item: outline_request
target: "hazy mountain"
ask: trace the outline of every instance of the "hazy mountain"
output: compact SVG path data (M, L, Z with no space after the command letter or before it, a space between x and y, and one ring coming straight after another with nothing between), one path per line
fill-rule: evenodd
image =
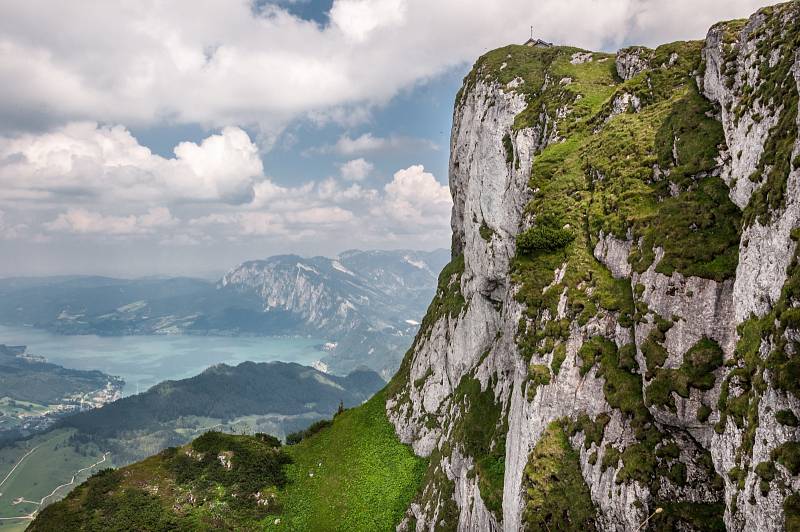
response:
M436 273L449 259L448 251L421 252L402 251L349 251L334 259L322 257L307 258L285 255L245 263L234 268L216 283L200 279L182 278L126 280L95 276L66 276L46 278L17 278L0 280L0 323L18 325L26 324L64 334L130 335L142 334L277 335L314 335L326 340L330 353L319 367L342 374L364 365L381 372L385 379L395 370L435 289Z

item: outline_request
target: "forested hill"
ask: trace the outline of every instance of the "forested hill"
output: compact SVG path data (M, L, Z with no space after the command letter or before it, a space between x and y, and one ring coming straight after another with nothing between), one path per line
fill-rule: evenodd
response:
M341 401L348 407L360 404L383 386L385 382L373 371L356 371L345 377L331 376L300 364L279 362L263 363L246 362L234 367L222 364L211 367L199 375L185 380L161 382L144 393L119 400L101 409L81 413L62 420L61 425L78 429L82 433L100 438L117 438L126 433L155 430L163 424L183 417L190 416L227 420L242 416L261 414L297 415L312 412L326 416L333 414Z

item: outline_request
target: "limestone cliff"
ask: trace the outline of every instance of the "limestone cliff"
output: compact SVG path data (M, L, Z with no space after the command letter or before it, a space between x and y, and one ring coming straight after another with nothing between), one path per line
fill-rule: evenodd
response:
M437 293L414 344L391 385L387 411L401 439L431 461L424 486L399 528L420 530L637 529L645 520L656 529L717 530L784 530L800 520L800 435L797 418L800 414L800 277L795 250L800 226L800 147L797 106L800 75L800 4L790 3L760 10L748 20L715 24L704 42L671 43L652 50L636 46L611 55L566 47L538 48L511 45L480 57L456 98L451 144L450 183L453 199L453 262L442 272Z

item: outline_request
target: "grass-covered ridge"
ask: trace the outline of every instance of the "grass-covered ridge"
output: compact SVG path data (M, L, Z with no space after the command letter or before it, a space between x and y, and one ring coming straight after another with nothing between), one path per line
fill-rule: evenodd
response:
M419 487L426 467L426 460L416 457L409 447L399 442L385 411L386 393L382 391L360 407L346 411L335 418L331 427L287 449L294 462L287 470L289 483L280 497L283 507L280 526L274 528L284 530L318 530L367 531L392 530L398 524Z
M45 509L31 526L31 530L149 530L340 530L355 531L394 530L419 487L427 462L415 456L409 448L399 442L385 412L385 390L360 406L337 415L330 426L291 446L281 446L280 441L268 435L246 436L209 432L185 447L168 449L146 460L118 470L108 470L94 476L63 500Z

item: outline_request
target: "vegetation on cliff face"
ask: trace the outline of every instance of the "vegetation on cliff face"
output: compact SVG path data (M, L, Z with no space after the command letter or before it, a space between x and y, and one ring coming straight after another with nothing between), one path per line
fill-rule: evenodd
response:
M703 338L685 353L681 366L676 369L660 368L656 370L654 378L647 388L647 397L650 404L666 405L674 411L675 407L673 392L684 398L688 398L690 389L710 390L716 382L714 371L723 364L723 352L717 343L707 338Z
M497 83L525 96L529 106L517 116L512 130L536 126L552 132L556 138L534 157L529 185L534 194L526 210L528 228L519 234L512 278L525 309L516 338L522 356L529 361L528 398L533 399L539 386L548 384L563 364L571 324L585 325L593 318L612 314L624 328L648 317L648 308L637 308L630 281L614 279L608 269L594 258L593 250L601 234L633 242L630 263L638 273L654 265L656 271L670 276L674 272L722 281L735 275L742 214L728 197L728 188L716 174L717 156L725 141L711 104L700 95L693 76L700 67L701 42L679 42L659 47L647 54L651 67L626 82L617 77L611 57L567 47L535 48L512 46L490 52L479 60L465 82L464 95L480 80ZM649 373L644 388L633 344L622 350L600 336L585 343L579 355L582 376L596 367L609 405L622 411L635 429L637 441L623 449L608 448L604 461L609 467L621 461L616 482L638 481L655 487L659 482L683 482L679 466L656 456L656 450L671 440L655 427L646 403L674 407L673 392L686 397L690 388L707 389L714 384L713 370L722 363L718 347L702 344L686 355L685 364L676 370L660 368L666 359L662 338L669 322L661 320L666 325L647 353ZM715 479L713 467L706 463L706 475ZM675 507L676 516L687 509Z
M611 315L624 327L632 327L635 321L652 320L656 336L641 346L648 370L644 384L633 344L622 349L598 335L585 342L578 355L581 376L596 368L596 376L603 378L606 402L623 413L636 434L636 441L623 448L606 447L602 455L604 467L614 467L616 483L636 481L650 487L655 495L664 482L681 488L686 482L685 465L675 456L659 451L675 445L668 434L657 428L647 404L674 407L673 393L687 398L690 388L706 390L714 385L714 370L722 364L722 352L716 344L706 338L687 353L680 369L661 369L668 355L661 344L671 323L638 304L629 279L615 280L606 268L592 254L601 234L633 242L629 260L634 271L642 273L653 265L657 273L703 277L719 281L735 276L742 214L729 198L727 187L716 174L717 156L724 143L721 125L713 116L713 106L699 94L694 78L699 67L701 42L682 42L662 46L648 54L651 67L628 81L621 81L602 54L595 54L590 62L575 61L575 49L566 48L520 51L530 69L543 69L536 75L511 62L516 50L503 48L506 65L496 79L502 84L512 73L524 79L528 110L518 115L516 124L553 123L558 136L533 161L530 182L533 197L527 208L529 229L519 235L513 278L519 288L516 298L526 306L517 337L520 352L530 363L528 395L532 400L538 385L549 383L548 365L556 372L563 362L564 346L572 324ZM719 525L723 505L698 506L674 504L659 518L666 523L689 523L704 516ZM722 484L709 461L694 464L719 494ZM551 81L534 89L526 81L543 79ZM497 64L489 58L482 65ZM576 112L574 103L584 102Z
M454 402L461 407L462 415L453 426L453 438L463 443L463 449L467 454L475 459L475 467L479 480L481 496L488 509L500 520L502 519L502 507L505 466L505 440L508 429L505 418L502 414L502 405L496 401L491 383L482 391L480 381L470 376L465 376L459 384L454 393Z
M577 454L572 447L560 422L553 422L548 427L532 451L525 469L523 481L524 499L525 504L524 513L525 529L532 530L595 531L595 509L581 472Z
M750 225L757 219L762 225L770 222L773 214L781 209L785 203L788 176L791 170L798 167L798 159L791 160L797 134L798 92L794 72L795 52L800 46L800 28L796 23L800 13L800 6L796 1L778 5L765 8L760 11L767 16L757 35L756 53L751 55L759 75L759 83L753 87L749 80L745 81L744 96L732 111L737 119L750 109L774 110L779 119L770 130L755 172L747 178L753 182L762 184L754 193L745 211L745 225ZM733 43L729 53L733 55L739 51L737 43ZM730 73L728 82L733 86L735 73ZM785 24L784 20L793 20L793 24ZM759 114L753 118L760 121ZM730 30L736 30L735 24Z

